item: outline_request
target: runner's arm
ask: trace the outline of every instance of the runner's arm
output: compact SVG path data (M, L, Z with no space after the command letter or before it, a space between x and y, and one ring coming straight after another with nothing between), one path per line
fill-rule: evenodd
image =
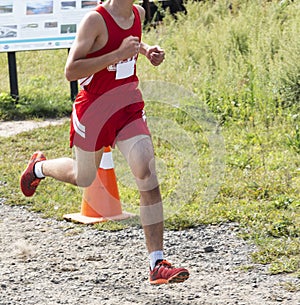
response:
M96 42L101 40L101 34L107 31L105 23L102 17L96 12L92 12L87 14L80 24L79 29L74 42L71 48L65 67L65 75L68 81L72 81L89 76L103 69L124 59L134 56L138 43L138 38L131 36L125 38L119 48L111 52L98 57L90 58L86 58L87 54L96 51L93 48Z
M140 46L139 53L145 56L150 61L152 65L156 66L160 65L163 61L165 57L165 53L163 49L159 46L158 45L150 46L142 41L140 44ZM145 18L145 12L144 8L138 5L136 5L139 11L141 21L143 24L143 22Z

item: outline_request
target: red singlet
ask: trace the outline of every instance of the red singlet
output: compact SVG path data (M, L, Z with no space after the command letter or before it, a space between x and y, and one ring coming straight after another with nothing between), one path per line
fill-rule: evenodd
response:
M73 105L73 110L71 119L70 140L70 147L75 145L87 151L96 151L100 149L104 146L114 146L115 142L119 140L124 140L140 134L145 134L150 135L143 113L144 103L140 90L138 88L138 78L136 74L136 64L138 53L133 57L114 65L112 65L86 78L79 80L81 88ZM141 42L141 22L138 9L133 5L134 20L133 25L128 29L124 30L117 24L113 18L103 6L99 5L96 10L103 18L106 24L108 33L108 40L105 46L101 49L95 52L88 54L87 58L101 56L118 49L124 39L130 35L138 37Z

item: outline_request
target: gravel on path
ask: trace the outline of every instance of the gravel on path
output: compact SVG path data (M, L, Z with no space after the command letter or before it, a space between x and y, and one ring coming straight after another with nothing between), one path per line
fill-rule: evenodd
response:
M41 218L39 214L31 212L25 207L5 205L4 200L0 201L0 305L28 305L81 304L92 305L141 304L145 305L160 304L192 304L215 305L219 304L258 305L272 305L276 304L293 305L300 305L300 292L289 292L285 287L299 285L299 279L288 275L268 275L266 266L251 263L250 254L255 250L255 246L237 237L240 228L234 223L227 223L216 225L202 226L182 231L165 231L165 250L167 258L176 265L189 268L191 274L189 279L183 283L170 285L152 286L148 283L148 258L145 248L143 231L135 226L118 232L97 231L90 226L85 226L68 222Z

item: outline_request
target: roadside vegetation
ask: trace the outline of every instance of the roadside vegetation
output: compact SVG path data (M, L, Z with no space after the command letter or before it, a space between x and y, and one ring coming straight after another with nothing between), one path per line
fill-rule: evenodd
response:
M240 223L241 236L257 244L258 249L252 256L254 263L269 264L270 274L288 272L300 278L300 39L299 1L232 1L230 9L227 1L187 2L188 15L178 15L176 20L167 15L162 24L145 30L144 39L148 44L160 44L166 51L166 62L159 67L153 67L141 56L138 69L141 83L168 84L170 102L162 102L156 92L161 86L152 86L153 99L147 98L145 102L149 125L153 132L163 196L166 202L165 210L168 214L166 228L178 230L199 225L231 221ZM47 157L72 156L72 152L68 147L68 124L57 127L49 127L6 138L0 138L0 182L1 200L8 204L25 205L47 217L62 219L64 213L79 212L82 193L79 188L46 179L34 197L29 199L22 196L18 186L19 177L31 153L39 148L46 152ZM66 116L70 114L71 106L69 84L64 80L63 72L67 50L17 52L20 98L17 102L10 99L6 55L0 52L0 118L4 120ZM129 171L117 150L113 152L119 184L119 192L126 211L138 213L138 194L130 177ZM203 120L198 120L188 109L202 109L203 105L208 108L216 127L215 132L224 139L224 146L219 152L222 158L212 154L213 148ZM97 229L117 230L137 223L137 219L129 221L96 225ZM216 195L208 200L204 193L213 183L218 185ZM191 93L192 99L178 94L179 87ZM168 137L163 131L174 125L174 133ZM182 142L179 130L184 136Z

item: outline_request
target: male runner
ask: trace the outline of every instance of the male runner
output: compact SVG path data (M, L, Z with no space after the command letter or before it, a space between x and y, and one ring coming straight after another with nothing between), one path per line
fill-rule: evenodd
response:
M132 0L109 0L99 5L85 16L81 23L66 63L65 74L68 81L79 80L82 89L77 96L73 106L70 133L70 146L75 148L75 160L68 158L63 158L47 160L42 152L38 151L33 154L20 180L21 189L25 196L32 196L41 180L48 176L61 181L84 187L90 186L95 177L102 155L104 146L117 146L125 157L135 178L140 194L140 215L150 261L150 284L160 284L182 282L190 276L187 269L174 267L163 257L163 211L161 195L155 169L153 145L143 112L144 104L141 93L138 88L138 78L136 74L136 64L139 54L144 55L156 67L164 61L164 51L158 46L150 46L142 42L141 37L142 22L145 16L145 10L140 6L134 5Z

